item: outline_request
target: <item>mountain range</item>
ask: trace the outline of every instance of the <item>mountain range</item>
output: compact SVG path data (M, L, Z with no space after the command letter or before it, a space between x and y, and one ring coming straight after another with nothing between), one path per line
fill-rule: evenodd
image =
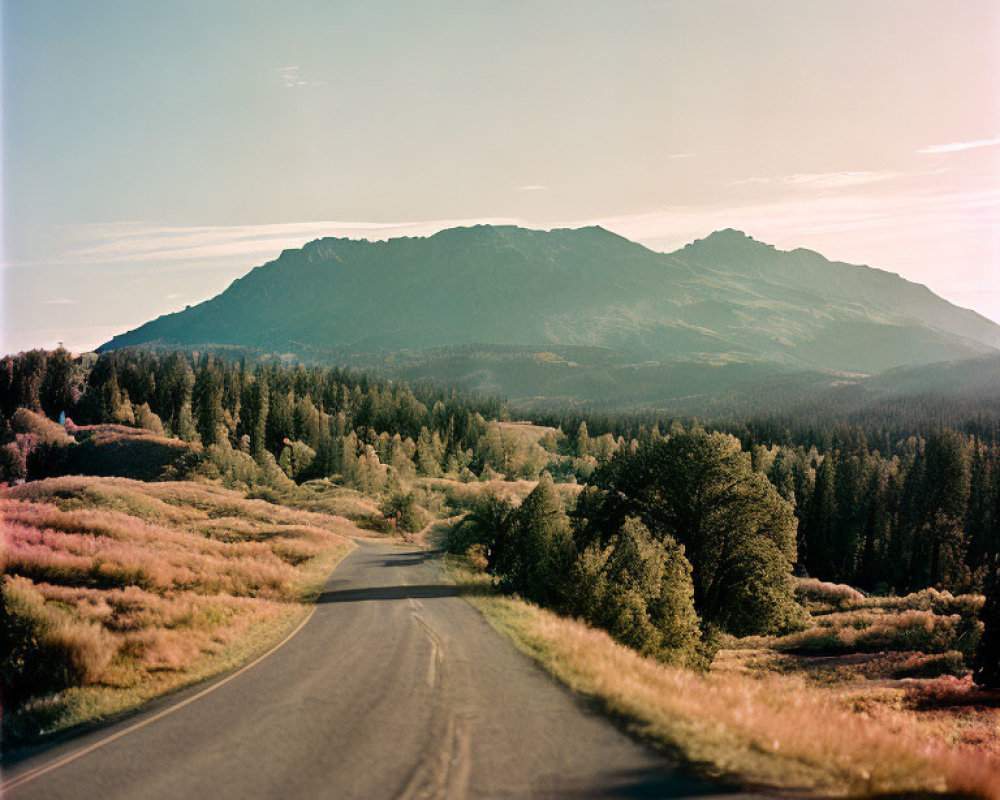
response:
M156 319L110 340L100 351L132 346L240 349L314 362L352 364L411 379L433 379L525 398L536 397L646 405L794 377L802 385L858 380L890 370L1000 355L1000 325L946 301L925 287L883 270L831 261L810 250L783 251L731 229L715 232L672 253L659 253L599 227L540 231L511 226L478 226L444 230L432 236L375 241L325 238L282 253L277 259L254 269L209 301Z

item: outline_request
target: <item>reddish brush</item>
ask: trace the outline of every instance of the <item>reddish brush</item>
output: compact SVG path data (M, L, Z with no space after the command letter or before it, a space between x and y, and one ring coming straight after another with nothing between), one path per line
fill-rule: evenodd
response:
M15 630L12 634L29 658L9 665L17 702L69 685L134 683L149 671L180 670L231 639L251 623L280 612L282 604L295 599L303 563L342 540L337 532L351 527L343 520L254 501L212 485L164 483L147 484L123 479L65 477L0 489L3 542L0 559L5 574L2 601ZM119 434L108 426L101 426L100 436ZM34 670L32 675L20 674L21 668Z

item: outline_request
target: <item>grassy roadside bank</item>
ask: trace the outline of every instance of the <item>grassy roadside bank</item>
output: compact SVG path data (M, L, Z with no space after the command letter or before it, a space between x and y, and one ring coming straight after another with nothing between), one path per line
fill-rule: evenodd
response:
M449 558L449 570L488 621L565 685L593 700L602 710L623 723L633 733L676 756L700 775L745 786L848 795L918 792L947 792L985 798L1000 798L1000 761L985 749L956 741L952 730L937 720L925 721L891 694L881 698L874 687L866 702L831 689L811 685L800 677L764 672L750 674L721 670L702 674L660 664L614 642L607 634L517 599L484 591L489 579L466 568L460 559Z
M2 557L3 683L6 691L3 721L3 750L37 743L73 728L117 718L154 699L234 669L266 652L302 622L332 569L353 547L354 524L342 518L275 506L208 483L146 483L117 478L69 477L36 482L0 490L3 527Z

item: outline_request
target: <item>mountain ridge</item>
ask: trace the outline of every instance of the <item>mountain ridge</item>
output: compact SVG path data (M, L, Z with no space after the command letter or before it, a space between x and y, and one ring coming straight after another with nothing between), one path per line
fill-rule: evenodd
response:
M395 354L416 354L478 343L487 348L594 348L615 354L618 365L692 363L708 367L735 364L820 373L873 374L889 369L980 357L1000 352L1000 327L978 314L952 305L923 286L877 268L834 262L810 250L782 251L732 228L714 232L670 253L659 253L599 226L541 231L512 226L481 225L443 230L427 237L403 237L376 242L330 237L313 240L247 272L216 297L176 313L157 318L102 345L101 351L136 345L246 347L346 363L392 361Z

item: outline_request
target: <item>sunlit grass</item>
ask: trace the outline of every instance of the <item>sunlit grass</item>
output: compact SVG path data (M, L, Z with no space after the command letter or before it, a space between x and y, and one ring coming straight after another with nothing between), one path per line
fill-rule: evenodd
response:
M3 517L3 603L12 624L11 652L4 660L7 705L4 716L4 739L9 744L130 709L157 695L232 666L262 648L301 619L311 598L334 566L353 546L347 537L357 529L345 519L272 505L205 483L147 483L115 478L67 477L26 484L0 491Z
M442 493L449 504L455 508L470 508L487 494L493 494L515 505L519 505L538 483L534 480L514 480L496 479L479 482L464 482L449 478L424 478L417 479L417 485ZM560 483L555 486L557 493L564 502L573 502L581 490L581 485Z
M1000 798L1000 755L997 751L996 716L990 708L969 714L918 711L903 689L881 689L877 683L824 688L807 681L803 675L778 671L765 658L755 666L733 669L723 650L716 662L720 665L705 674L661 664L615 642L607 634L517 599L484 591L490 579L452 562L453 574L468 590L469 600L501 631L568 687L588 697L638 735L666 749L701 774L742 784L843 794L922 791L966 793L985 798ZM963 736L959 728L977 725L971 737ZM956 691L969 686L950 678Z

